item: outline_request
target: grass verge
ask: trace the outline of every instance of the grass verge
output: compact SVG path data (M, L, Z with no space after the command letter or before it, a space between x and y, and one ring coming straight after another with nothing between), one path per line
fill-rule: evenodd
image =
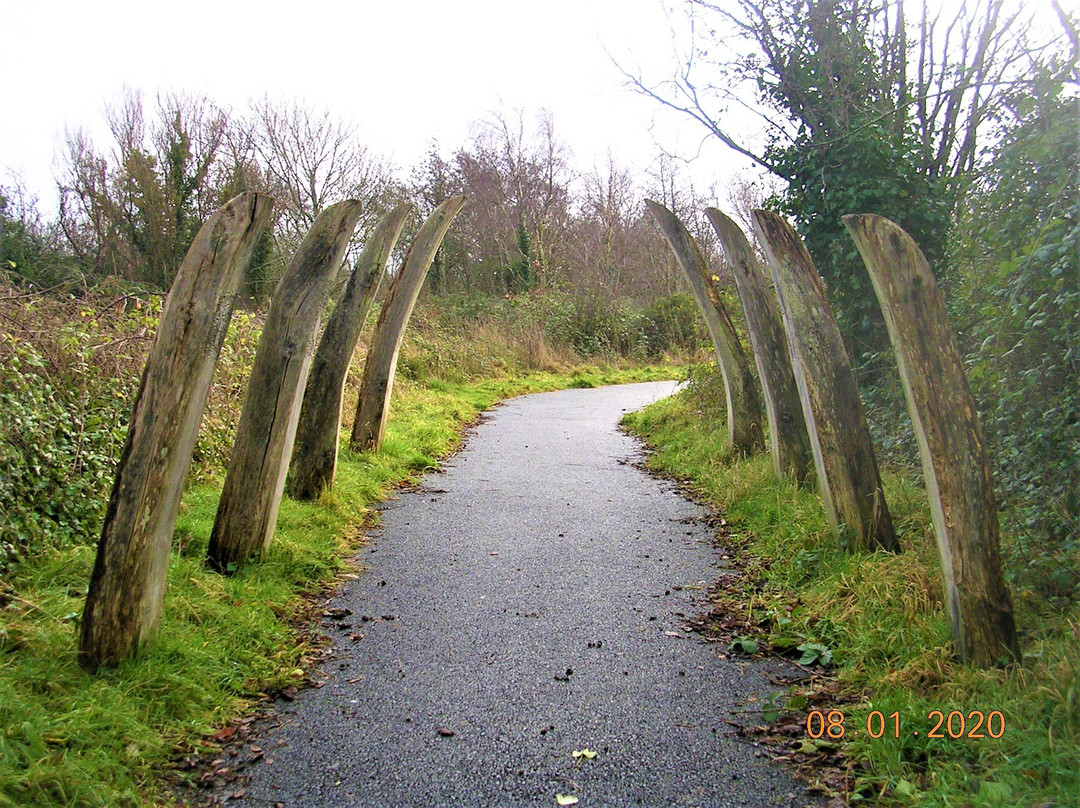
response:
M736 610L738 631L747 635L731 652L769 650L796 656L813 674L774 700L787 710L763 710L762 717L788 733L777 749L778 755L797 762L813 786L851 802L932 806L1025 806L1043 808L1080 806L1080 607L1074 602L1046 597L1014 569L1010 573L1025 663L1008 670L977 671L953 661L928 505L923 489L901 473L885 474L886 493L902 538L903 553L848 554L840 550L831 536L817 493L774 478L769 457L731 458L722 420L706 418L683 393L627 416L623 424L651 445L650 468L682 481L721 514L728 540L741 548L743 572L734 584L714 591L718 615ZM843 737L813 741L804 729L808 710L841 712ZM1002 715L990 727L984 719L994 711ZM832 735L840 734L839 714L834 717ZM945 719L931 738L939 713Z
M14 566L0 586L0 806L134 806L168 802L167 785L181 776L175 762L183 755L220 751L221 728L231 719L251 711L261 697L302 683L317 643L309 630L316 619L307 607L311 595L327 589L347 570L352 551L372 517L371 505L428 471L460 446L464 427L500 399L531 392L674 377L673 368L585 368L569 374L546 373L472 383L398 380L383 451L355 455L343 450L334 488L317 503L283 502L275 538L264 559L227 578L208 571L202 564L221 488L204 484L185 493L169 568L165 615L160 635L138 660L95 676L84 673L75 660L77 628L95 551L93 546L51 547Z

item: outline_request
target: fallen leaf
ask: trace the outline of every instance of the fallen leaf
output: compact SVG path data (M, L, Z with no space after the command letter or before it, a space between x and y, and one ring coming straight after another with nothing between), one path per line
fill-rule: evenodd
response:
M905 779L901 779L893 787L894 792L897 796L907 798L913 797L918 794L918 788L912 783Z
M579 799L575 796L572 795L556 794L556 803L560 806L571 806L579 803Z
M437 734L443 737L452 737L456 734L453 730L446 727L441 726L436 728Z
M587 748L582 750L574 750L572 753L572 757L576 759L579 758L584 758L588 760L596 758L599 754L595 751Z

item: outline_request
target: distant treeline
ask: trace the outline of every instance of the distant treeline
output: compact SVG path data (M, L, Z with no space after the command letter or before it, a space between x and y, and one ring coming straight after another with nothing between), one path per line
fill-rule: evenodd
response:
M240 113L225 110L206 97L162 95L152 104L131 92L106 109L113 142L102 147L80 131L67 134L58 183L59 209L45 216L18 186L0 190L3 265L13 282L45 289L61 284L90 287L110 277L153 291L166 291L198 227L216 207L242 190L268 191L277 199L275 225L259 248L248 278L245 295L256 305L267 297L298 241L320 211L340 199L357 198L365 203L357 240L359 244L385 211L404 200L417 204L412 229L442 200L461 192L469 199L437 257L429 279L430 293L516 294L534 289L584 288L612 299L629 298L644 304L680 289L665 246L645 215L642 199L648 194L664 199L692 220L708 200L677 179L671 160L658 160L658 169L641 183L611 157L605 166L584 174L573 171L568 147L557 138L552 117L543 110L531 121L522 113L498 114L476 125L473 139L446 155L434 142L425 160L402 179L400 172L363 144L355 128L324 111L265 100Z

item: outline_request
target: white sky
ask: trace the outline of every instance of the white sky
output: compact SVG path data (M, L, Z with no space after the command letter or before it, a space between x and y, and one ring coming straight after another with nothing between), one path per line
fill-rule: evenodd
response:
M240 109L265 94L327 108L358 125L364 142L405 169L419 161L434 137L446 152L466 142L470 124L503 107L532 113L543 106L553 111L557 135L571 148L580 171L601 163L608 148L620 162L643 171L659 151L652 128L668 150L693 156L705 133L697 124L659 113L655 103L628 90L604 48L629 67L640 64L650 76L667 76L674 57L663 0L337 0L305 0L283 4L201 0L0 0L0 183L13 171L40 197L42 213L55 208L54 178L65 129L85 128L100 148L110 143L103 117L105 103L117 100L125 86L142 91L150 101L159 90L204 93L222 106ZM700 191L741 164L733 153L711 140L688 169Z

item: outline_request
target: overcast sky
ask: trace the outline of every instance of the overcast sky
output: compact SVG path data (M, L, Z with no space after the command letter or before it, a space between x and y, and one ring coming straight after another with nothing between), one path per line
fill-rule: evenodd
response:
M623 163L644 171L658 152L657 139L669 150L692 156L705 134L699 125L658 114L655 103L630 91L608 54L657 78L669 74L674 56L663 0L379 0L307 0L283 4L204 0L163 3L152 0L0 0L0 98L0 183L14 171L40 196L43 213L55 208L54 178L65 128L84 128L101 147L109 142L102 110L127 87L142 91L151 101L158 91L202 92L223 106L241 109L264 94L326 108L358 125L364 142L402 167L417 163L435 137L446 152L466 142L470 124L500 109L552 110L557 133L572 150L577 168L585 171L602 162L608 148ZM710 142L689 169L699 189L741 164L723 146Z

